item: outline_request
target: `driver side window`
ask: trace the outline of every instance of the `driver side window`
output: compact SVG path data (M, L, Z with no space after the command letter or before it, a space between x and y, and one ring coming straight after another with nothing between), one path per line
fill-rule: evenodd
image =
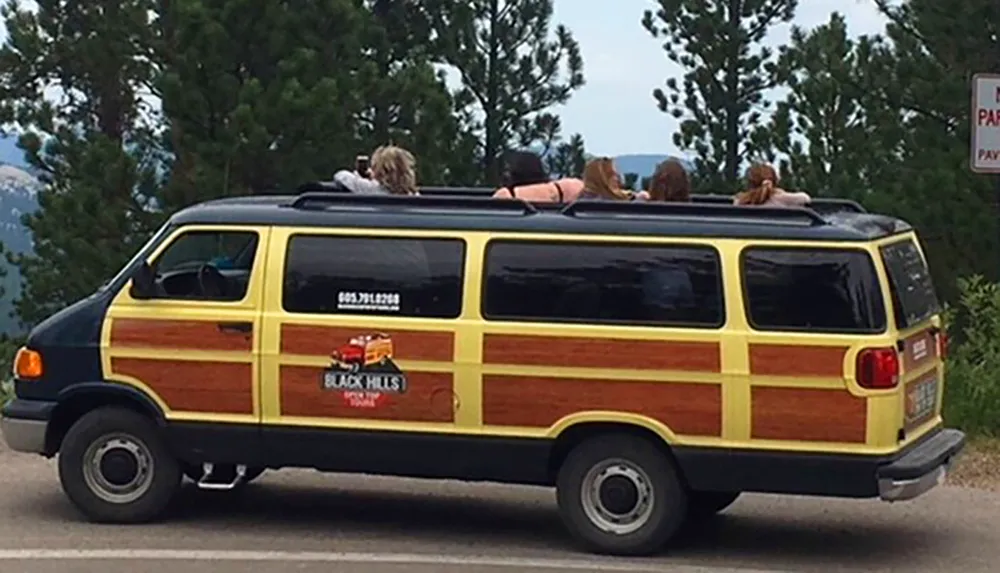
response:
M179 235L151 264L155 277L155 299L166 299L220 301L239 301L245 297L254 263L258 241L258 233L246 231L191 231Z

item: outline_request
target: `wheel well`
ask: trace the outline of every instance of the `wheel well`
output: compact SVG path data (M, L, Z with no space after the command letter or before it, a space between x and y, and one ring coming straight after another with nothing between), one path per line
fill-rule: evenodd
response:
M657 447L676 464L676 460L669 445L661 436L649 429L635 424L607 422L588 422L574 425L561 432L556 439L551 452L549 460L548 475L553 484L560 467L572 449L577 445L590 438L600 435L613 433L630 435L648 441Z
M137 398L120 392L97 391L90 391L73 395L58 404L54 410L48 426L46 437L46 455L54 455L59 451L62 442L70 427L85 414L97 408L109 406L116 406L131 410L135 412L148 417L160 423L162 418L157 411Z

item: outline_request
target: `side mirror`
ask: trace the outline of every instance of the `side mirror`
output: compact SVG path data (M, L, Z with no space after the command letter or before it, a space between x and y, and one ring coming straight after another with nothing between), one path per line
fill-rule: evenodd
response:
M132 273L132 284L129 293L132 298L141 300L153 298L155 291L155 274L152 268L145 261Z

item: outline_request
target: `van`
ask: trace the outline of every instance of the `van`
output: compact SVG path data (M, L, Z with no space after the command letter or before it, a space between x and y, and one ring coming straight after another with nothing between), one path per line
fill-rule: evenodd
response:
M808 208L742 207L708 196L687 204L578 201L564 206L474 197L475 190L426 189L420 197L353 195L315 183L296 195L214 199L176 212L117 274L94 293L36 325L15 359L16 397L2 409L2 434L12 450L56 457L63 492L81 513L94 522L137 523L161 518L186 476L205 489L236 489L268 470L294 468L555 487L559 513L571 537L590 551L623 556L659 551L686 523L721 512L745 492L907 501L942 483L966 440L963 432L944 427L941 413L946 345L938 302L918 237L908 224L845 201L817 200Z

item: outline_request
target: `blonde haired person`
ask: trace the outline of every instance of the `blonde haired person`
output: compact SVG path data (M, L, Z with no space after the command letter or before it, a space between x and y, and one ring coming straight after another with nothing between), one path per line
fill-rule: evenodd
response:
M368 174L361 174L354 171L344 170L338 171L334 176L335 181L355 193L411 195L419 195L416 187L415 158L409 151L398 146L386 145L376 149L371 158L371 166Z

